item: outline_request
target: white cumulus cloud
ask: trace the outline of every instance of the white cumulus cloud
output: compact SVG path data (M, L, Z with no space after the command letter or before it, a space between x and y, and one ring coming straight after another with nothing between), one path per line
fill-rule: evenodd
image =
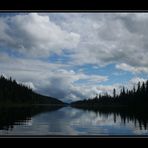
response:
M4 18L0 17L0 31L1 35L0 40L0 45L6 45L9 47L19 51L28 55L31 54L31 56L47 56L51 54L49 53L61 53L62 49L64 49L75 48L79 42L80 38L80 35L74 32L69 32L65 30L62 30L62 28L54 23L55 22L52 22L48 16L42 16L36 13L31 13L27 14L22 14L14 16Z

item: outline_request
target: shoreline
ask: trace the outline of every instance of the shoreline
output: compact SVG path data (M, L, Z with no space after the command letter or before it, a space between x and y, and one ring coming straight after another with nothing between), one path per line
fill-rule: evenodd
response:
M0 107L33 107L40 106L44 107L42 106L49 107L47 106L52 107L63 107L67 105L63 104L1 104L0 102Z

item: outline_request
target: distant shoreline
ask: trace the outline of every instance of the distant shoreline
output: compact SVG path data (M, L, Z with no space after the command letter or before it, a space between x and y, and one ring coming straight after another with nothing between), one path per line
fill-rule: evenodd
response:
M86 104L88 105L82 104L84 105L80 104L71 104L70 106L74 108L86 110L98 111L103 109L104 110L109 111L113 111L111 110L118 111L116 112L123 110L121 109L126 110L124 109L128 110L133 111L131 110L135 111L139 111L144 110L148 111L148 107L147 104L142 104L133 106L123 105L95 105L97 104L93 105L90 105Z
M47 106L52 107L59 107L57 106L62 107L66 106L67 105L61 104L5 104L7 103L1 104L0 102L0 107L25 107L38 106L42 106L43 107L44 106L49 107Z

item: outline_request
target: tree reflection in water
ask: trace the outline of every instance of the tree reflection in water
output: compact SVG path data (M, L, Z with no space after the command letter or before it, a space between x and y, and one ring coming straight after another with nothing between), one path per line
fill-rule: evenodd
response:
M83 130L84 133L88 133L99 134L98 127L102 128L106 128L110 126L109 122L111 121L115 125L110 125L113 126L112 130L108 132L115 133L114 128L118 129L121 124L121 128L124 129L123 124L127 127L132 128L134 125L136 129L141 130L148 130L148 109L146 108L136 109L136 108L116 107L101 107L96 109L80 108L78 110L70 107L65 107L62 109L57 111L54 111L58 109L62 107L58 106L30 106L26 107L0 107L0 130L5 130L10 132L14 130L14 126L17 125L27 125L28 121L30 121L34 115L36 119L35 121L37 126L33 125L28 129L29 131L23 131L19 128L14 131L14 133L18 131L18 129L20 134L28 133L30 134L30 131L35 132L37 134L41 134L37 132L41 132L43 135L45 131L50 134L56 134L57 132L61 134L69 134L68 130L73 131L78 134L82 132L78 129L82 129L81 130L85 127L84 132ZM39 131L35 128L39 128L42 129L43 127L43 131ZM47 129L45 130L43 125L47 125ZM39 113L43 113L42 116L38 117ZM49 115L48 112L52 112ZM99 123L97 120L95 119L99 119ZM92 131L95 129L97 131Z
M0 130L12 130L15 124L16 125L20 125L24 124L32 118L30 117L32 117L38 114L45 112L53 111L58 109L62 107L60 106L36 106L38 105L34 106L20 107L0 107Z
M95 112L98 116L98 113L101 118L101 116L105 116L107 117L111 115L113 115L114 124L115 122L116 124L116 119L118 115L121 119L121 122L125 125L127 124L125 123L133 122L135 127L137 127L138 126L140 130L148 130L148 108L146 107L137 108L133 107L134 108L130 107L132 108L126 107L110 107L108 106L104 107L90 108L82 106L78 106L80 107L74 107L77 108L81 109Z

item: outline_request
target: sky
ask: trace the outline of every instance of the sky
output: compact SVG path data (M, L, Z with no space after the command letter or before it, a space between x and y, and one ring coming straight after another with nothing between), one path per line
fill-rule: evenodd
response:
M112 94L113 88L116 88L118 93L123 85L127 88L130 89L140 81L141 82L148 80L148 13L0 13L0 75L3 75L9 79L10 76L18 82L30 87L36 92L45 95L54 97L66 102L81 100L93 97L100 93L102 94L106 92Z

